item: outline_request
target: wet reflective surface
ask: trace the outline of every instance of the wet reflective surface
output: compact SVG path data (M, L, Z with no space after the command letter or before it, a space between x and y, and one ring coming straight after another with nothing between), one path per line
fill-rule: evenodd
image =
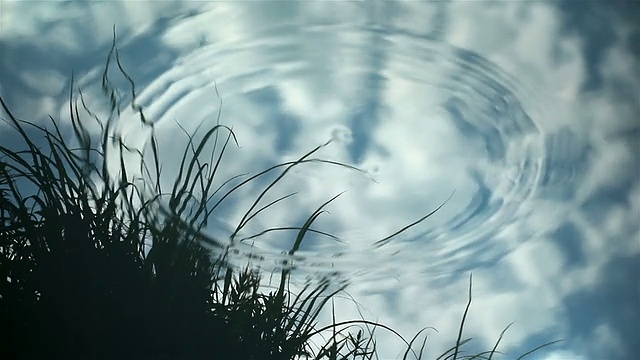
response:
M136 102L155 125L163 167L163 188L171 188L190 132L202 133L219 122L232 128L241 147L229 146L216 173L217 186L239 174L253 174L279 163L295 160L331 139L314 157L357 167L360 171L325 163L308 163L295 168L261 200L261 206L292 193L297 193L253 217L241 231L231 237L257 197L276 175L252 182L221 202L205 232L214 243L234 246L240 266L252 255L252 265L269 270L276 268L295 242L296 231L261 232L273 227L300 226L324 202L345 190L314 223L314 228L335 235L309 234L293 260L299 276L330 272L351 282L350 293L380 321L409 334L429 325L439 329L427 354L440 354L456 330L466 297L469 271L474 273L474 305L467 332L479 341L490 345L510 321L517 321L504 340L509 354L520 354L541 343L563 337L566 342L538 355L540 359L591 358L628 358L637 353L638 315L640 164L638 144L639 116L638 28L631 20L640 7L632 3L588 3L582 7L567 3L403 3L387 2L293 3L106 3L2 4L0 92L21 118L46 120L46 114L65 120L70 70L94 110L107 109L99 88L115 22L122 64L136 82ZM124 106L119 125L128 142L142 148L150 136L140 128L135 112ZM388 237L441 206L436 213L404 233ZM126 80L114 78L122 87L122 102L132 101ZM391 344L381 356L395 357L403 344ZM353 308L343 304L344 317L359 317ZM10 142L5 126L0 128L2 142Z

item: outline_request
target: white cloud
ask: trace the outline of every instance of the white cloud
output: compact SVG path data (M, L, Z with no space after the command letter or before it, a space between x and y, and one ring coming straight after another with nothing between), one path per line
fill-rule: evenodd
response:
M584 360L589 359L585 357L577 354L570 351L560 350L562 351L553 351L538 358L537 359L544 360ZM536 358L534 354L533 359L536 359Z

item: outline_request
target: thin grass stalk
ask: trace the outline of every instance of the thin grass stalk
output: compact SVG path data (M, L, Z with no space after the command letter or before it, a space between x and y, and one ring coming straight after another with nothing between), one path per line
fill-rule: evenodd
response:
M472 286L472 274L470 274L469 285L469 296L467 304L463 315L459 329L458 338L457 338L455 350L453 356L453 360L456 360L457 358L458 353L460 349L460 343L462 338L462 334L464 326L465 321L471 304L472 298L471 292Z

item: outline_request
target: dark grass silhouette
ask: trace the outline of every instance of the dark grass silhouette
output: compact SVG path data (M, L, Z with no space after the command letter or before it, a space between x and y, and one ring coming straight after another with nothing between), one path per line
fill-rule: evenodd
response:
M229 266L227 248L210 249L211 241L200 232L217 208L232 192L268 173L281 172L254 201L234 232L234 237L259 212L266 211L293 194L262 205L262 199L293 167L314 161L357 170L351 166L311 157L323 144L296 160L271 167L232 185L232 178L215 187L214 177L226 149L236 136L228 127L219 124L209 129L198 143L191 136L171 192L164 192L160 185L160 167L158 145L152 134L150 155L128 147L114 126L120 110L119 96L109 80L110 66L115 59L120 74L131 83L132 107L139 114L141 125L154 129L135 102L136 95L133 80L122 68L114 42L103 76L103 89L111 104L111 116L102 121L86 107L81 91L70 91L69 108L72 125L80 147L72 148L66 143L55 120L50 117L51 129L15 117L0 96L0 102L7 118L3 118L24 142L23 149L11 149L0 145L0 359L26 358L47 359L297 359L377 359L374 332L379 329L397 334L408 347L402 358L421 358L427 340L419 332L408 342L388 326L362 319L333 322L324 326L318 325L318 315L345 286L331 287L331 277L307 283L297 295L289 291L290 269L283 264L276 289L262 288L260 272L250 269ZM462 331L471 299L471 282L468 303L455 344L438 359L493 358L502 335L492 350L471 356L464 354L462 347L471 339L462 339ZM294 231L295 241L288 255L294 255L308 232L331 236L310 226L336 196L320 206L301 227L272 228L265 231ZM125 154L137 154L141 160L142 183L126 172ZM97 123L103 131L96 147L87 129L87 118ZM120 173L114 178L107 169L108 160L120 164ZM201 160L206 144L218 150L207 162ZM398 234L425 219L428 215L393 234ZM46 143L45 149L34 140Z

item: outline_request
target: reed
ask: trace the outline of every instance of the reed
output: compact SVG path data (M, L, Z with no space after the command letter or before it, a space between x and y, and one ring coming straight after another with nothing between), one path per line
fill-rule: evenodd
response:
M253 201L231 236L233 240L256 215L295 195L290 193L264 205L265 196L295 167L318 162L360 171L352 166L312 157L326 142L293 161L274 165L249 176L228 179L219 184L216 177L228 147L238 143L232 129L218 123L206 131L199 142L190 134L174 184L168 192L160 186L161 167L159 146L153 132L155 127L136 103L135 85L120 62L114 39L101 82L112 109L107 120L100 119L86 106L81 90L69 91L69 112L78 147L73 148L63 138L59 124L50 116L51 128L16 118L0 96L0 102L8 123L25 144L21 150L0 146L0 353L2 358L262 359L377 359L375 330L390 331L407 344L403 358L422 358L426 340L421 331L408 341L388 326L363 319L337 321L321 326L318 317L336 295L345 291L345 286L334 287L330 277L307 283L296 293L289 291L291 268L284 265L276 275L280 279L275 289L261 287L262 273L249 267L239 268L229 265L229 249L203 235L202 229L230 195L267 174L277 174ZM119 94L109 79L114 60L120 75L129 82L132 96L131 106L138 114L141 125L151 130L150 146L143 151L129 147L115 127L120 111ZM287 255L294 255L309 232L329 237L333 235L311 227L326 205L336 199L338 195L319 205L302 226L278 227L263 231L294 231L295 241ZM471 299L471 281L468 302L455 344L438 359L491 359L496 353L502 334L492 350L471 356L462 356L462 348L469 340L461 336ZM134 176L127 171L126 157L133 154L141 158L139 175ZM90 120L102 129L96 145L88 130ZM114 176L107 163L118 163L120 171ZM428 215L395 233L393 237L426 219ZM207 161L204 148L214 147Z

